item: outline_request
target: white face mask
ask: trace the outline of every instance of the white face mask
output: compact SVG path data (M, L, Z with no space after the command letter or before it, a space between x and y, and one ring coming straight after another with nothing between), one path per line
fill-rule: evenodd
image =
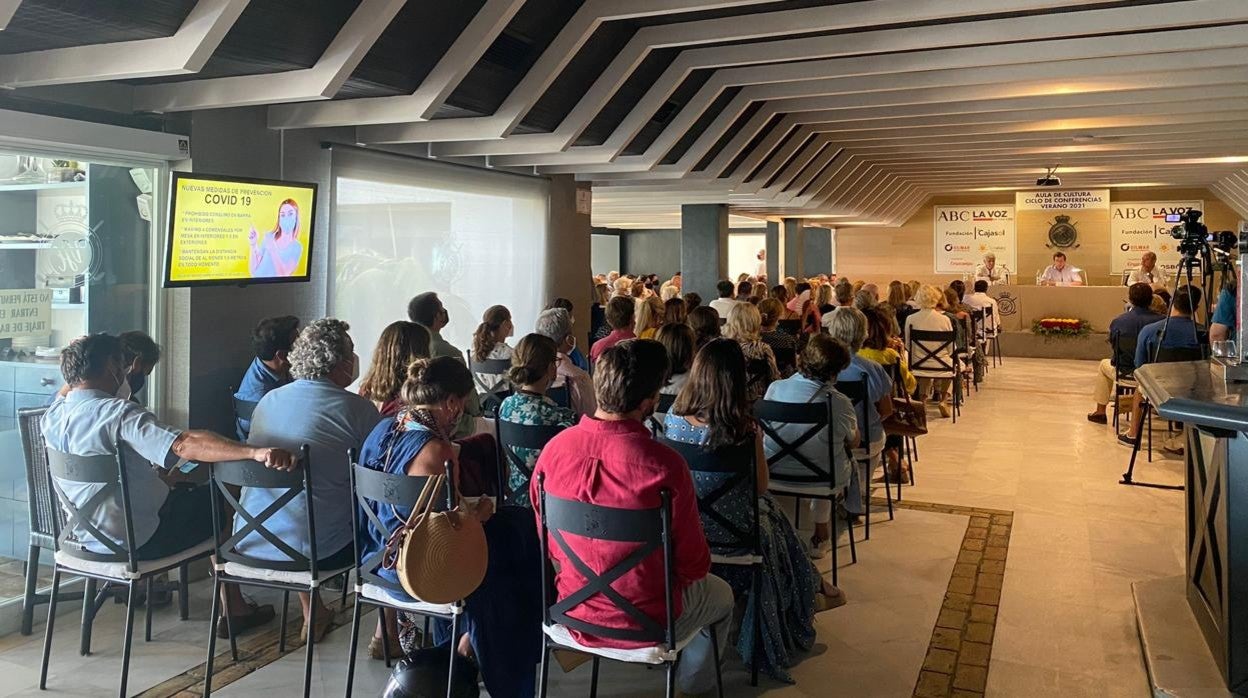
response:
M115 393L115 397L125 400L129 400L132 395L131 388L124 372L121 376L119 385Z

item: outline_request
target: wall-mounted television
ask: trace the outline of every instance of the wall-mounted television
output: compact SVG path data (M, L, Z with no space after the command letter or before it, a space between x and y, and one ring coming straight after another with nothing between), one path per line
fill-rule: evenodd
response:
M172 179L164 288L309 281L317 186L313 183L267 180L174 171Z

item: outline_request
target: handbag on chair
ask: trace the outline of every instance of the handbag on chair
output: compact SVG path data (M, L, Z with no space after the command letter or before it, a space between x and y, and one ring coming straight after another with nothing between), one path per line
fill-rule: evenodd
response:
M434 502L445 483L447 475L439 474L429 477L406 522L394 531L387 543L384 566L394 570L404 590L415 599L434 604L448 604L464 599L479 587L484 578L488 562L488 548L482 524L477 518L457 507L445 512L432 512Z
M893 396L893 413L884 419L882 424L886 434L907 437L917 437L928 433L926 411L922 405L916 405L911 399L909 395L905 393L904 397Z

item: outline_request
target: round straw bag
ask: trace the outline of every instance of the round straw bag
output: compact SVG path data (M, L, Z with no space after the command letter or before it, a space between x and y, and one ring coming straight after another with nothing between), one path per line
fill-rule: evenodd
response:
M433 504L445 482L444 474L429 477L407 521L393 533L387 545L386 566L394 569L403 588L414 598L428 603L446 604L461 600L476 590L484 579L488 561L487 543L481 523L475 517L456 508L446 512L432 512Z

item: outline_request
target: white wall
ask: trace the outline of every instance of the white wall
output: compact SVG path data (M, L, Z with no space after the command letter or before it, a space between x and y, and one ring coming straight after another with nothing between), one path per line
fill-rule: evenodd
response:
M765 234L761 233L730 233L728 240L728 277L734 281L742 272L754 276L757 272L757 252L766 247Z
M621 241L620 235L595 234L591 236L591 269L593 274L606 274L612 271L621 271L620 253Z

